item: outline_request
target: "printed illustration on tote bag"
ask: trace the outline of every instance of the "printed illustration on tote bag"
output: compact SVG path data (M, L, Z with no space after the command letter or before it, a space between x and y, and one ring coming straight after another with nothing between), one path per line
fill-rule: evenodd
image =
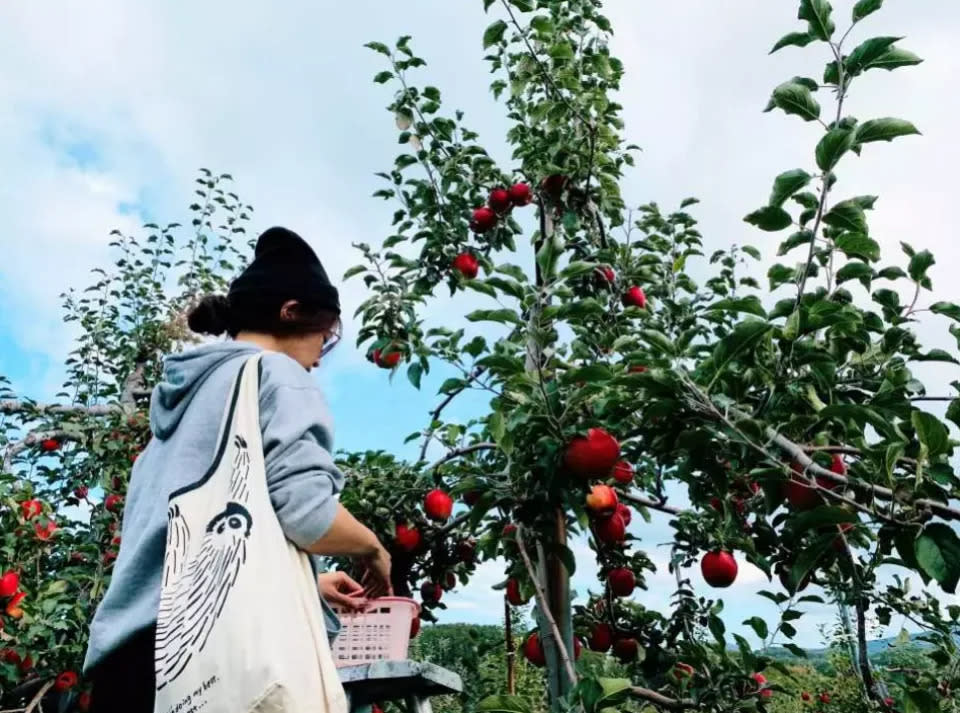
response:
M248 482L250 459L246 441L238 434L233 444L237 447L230 479L230 499L223 508L206 526L201 547L194 557L188 561L192 533L177 504L172 505L168 512L167 551L163 583L164 587L157 622L155 666L158 691L177 678L196 654L203 650L246 560L246 546L253 524L251 515L246 506L249 495ZM170 582L176 582L174 587L168 588Z

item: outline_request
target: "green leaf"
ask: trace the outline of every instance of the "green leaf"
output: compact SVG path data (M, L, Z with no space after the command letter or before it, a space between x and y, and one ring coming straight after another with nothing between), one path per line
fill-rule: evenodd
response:
M510 3L515 7L522 12L529 12L534 10L534 4L533 0L510 0Z
M393 73L389 71L382 71L376 74L373 81L378 84L382 84L388 81L394 77Z
M853 22L858 22L881 8L884 0L859 0L853 8L852 17Z
M512 310L506 309L498 310L477 310L470 313L465 316L468 321L476 322L479 321L492 321L502 323L512 323L518 325L522 324L516 313Z
M794 269L778 263L772 266L768 271L767 276L769 280L771 292L781 285L794 281L796 274Z
M778 255L781 256L785 255L795 248L804 245L808 245L813 237L813 233L808 230L802 230L793 234L781 243L778 250Z
M421 385L421 379L423 371L422 365L418 362L414 362L409 367L407 371L407 376L412 385L419 389Z
M835 24L831 18L832 8L829 2L825 0L801 0L798 16L799 20L806 20L809 24L810 34L824 41L828 41L835 30Z
M942 710L939 700L931 691L923 689L914 689L912 688L907 691L907 697L905 709L906 713L938 713Z
M765 621L758 617L752 617L742 622L743 624L752 627L757 636L762 640L765 640L769 633L767 625Z
M808 32L794 32L786 35L779 40L770 51L770 55L785 47L791 46L804 47L813 42L816 38Z
M486 49L495 44L498 44L502 39L507 28L506 22L502 20L497 20L487 27L483 36L483 48Z
M868 230L865 213L862 207L852 200L847 200L836 204L823 218L824 223L833 227L866 235Z
M538 15L531 20L530 25L534 30L540 33L547 34L551 33L553 31L554 27L552 20L548 17L543 15Z
M912 123L904 120L893 118L882 118L865 121L855 129L855 140L858 144L880 141L891 141L895 138L908 135L919 135L920 133Z
M760 251L756 247L749 245L741 245L741 251L754 258L755 260L760 261L762 258Z
M600 697L597 702L597 709L619 706L627 699L632 688L632 684L631 680L623 678L598 678L597 681L600 685L602 692Z
M825 172L833 169L844 154L851 149L854 143L854 132L849 129L837 128L829 131L825 134L817 145L815 154L818 167Z
M844 523L855 523L860 520L856 512L839 507L822 505L811 510L797 514L790 519L790 527L792 531L802 533L819 526L836 525Z
M797 645L792 643L784 643L783 647L789 651L795 656L802 658L807 658L807 652L803 649Z
M799 116L806 121L813 121L819 119L821 108L813 97L810 89L802 84L792 81L782 84L774 89L771 101L772 105L781 109L786 113Z
M549 53L550 57L555 60L566 60L573 59L575 55L573 45L566 41L559 41L550 48Z
M944 416L960 428L960 398L951 401Z
M767 314L762 305L758 297L754 295L750 295L745 297L724 299L710 305L706 309L712 311L718 311L737 312L753 314L757 316L766 318Z
M914 551L917 561L924 572L939 583L946 593L954 593L960 577L960 539L951 527L942 523L931 523L926 526L914 544Z
M557 262L564 248L564 243L562 238L559 233L555 233L550 239L544 241L536 255L536 260L539 267L544 278L551 278L554 274Z
M836 280L838 285L851 280L865 280L867 286L874 275L871 267L864 262L854 261L845 265L838 270L836 276Z
M928 250L924 250L915 254L911 259L908 268L908 274L914 281L919 282L926 277L926 272L935 262L934 256Z
M744 221L750 223L767 232L773 232L785 229L792 224L792 219L789 213L781 207L774 205L770 205L759 209L748 215L744 219Z
M901 37L884 36L867 39L855 48L846 59L845 66L848 75L854 76L869 68L870 64L882 57Z
M640 331L640 336L647 342L662 353L668 355L676 355L676 348L672 341L663 333L652 329L644 329Z
M778 175L775 179L773 188L769 202L769 206L782 206L785 201L800 190L809 184L811 177L807 172L801 169L794 169Z
M798 586L816 566L828 549L832 547L835 537L833 533L817 537L811 544L801 551L790 571L789 577L791 582L794 587Z
M917 437L927 455L932 458L949 451L950 447L949 440L949 432L946 426L937 418L931 414L918 410L911 413L911 421L917 433Z
M870 69L877 68L892 71L900 67L918 65L924 61L915 54L909 51L894 47L863 69Z
M960 322L960 306L949 302L941 301L933 304L929 307L930 311L934 313L949 317L955 321Z
M869 262L878 260L880 256L880 247L878 243L865 235L847 232L840 235L835 241L836 247L844 253L848 258L859 258Z
M532 709L524 697L519 696L503 695L491 695L481 700L476 706L475 710L479 713L533 713Z
M724 337L716 344L712 355L713 365L716 375L720 374L735 360L743 353L754 347L772 329L772 325L764 321L748 319L736 325L730 333Z
M608 381L612 379L613 375L609 367L603 364L591 364L568 372L564 377L564 381L570 383L576 383L580 382L587 383L596 383Z
M378 42L371 42L364 45L367 48L384 55L390 57L390 50L388 46L382 43Z
M362 273L366 271L367 267L364 265L356 265L347 270L344 274L342 278L344 281L352 277Z

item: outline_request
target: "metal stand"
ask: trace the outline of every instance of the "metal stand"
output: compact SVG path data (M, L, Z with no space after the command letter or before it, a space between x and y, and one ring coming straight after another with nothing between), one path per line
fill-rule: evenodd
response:
M372 704L399 701L404 702L408 713L432 713L430 698L439 695L459 694L463 687L461 679L456 673L430 663L406 660L402 661L381 661L340 668L339 673L349 700L351 713L368 713Z

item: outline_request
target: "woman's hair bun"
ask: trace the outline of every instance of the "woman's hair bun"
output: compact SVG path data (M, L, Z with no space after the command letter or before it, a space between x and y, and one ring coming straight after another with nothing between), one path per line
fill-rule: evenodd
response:
M227 332L230 326L231 307L228 298L222 295L210 295L204 297L190 312L187 319L190 329L196 333L218 336Z

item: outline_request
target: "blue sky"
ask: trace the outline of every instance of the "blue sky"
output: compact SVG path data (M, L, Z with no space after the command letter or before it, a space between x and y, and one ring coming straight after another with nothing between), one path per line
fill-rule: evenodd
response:
M388 90L369 81L382 65L362 44L412 33L416 50L429 61L421 80L440 87L449 106L461 108L504 166L509 166L502 113L491 97L479 39L488 22L479 0L425 0L402 4L363 0L332 6L298 0L275 6L219 0L204 3L106 0L14 1L0 4L0 66L13 69L0 74L0 165L5 167L0 189L0 369L21 391L42 400L56 393L72 334L60 323L58 294L68 286L86 284L89 268L106 263L110 229L134 230L145 220L183 220L198 166L233 173L240 196L255 206L255 227L285 224L309 238L333 276L357 262L351 241L377 243L386 235L393 207L368 196L380 186L372 174L390 163L397 150ZM810 162L816 128L779 115L760 113L773 86L797 74L818 75L823 59L812 51L788 50L768 58L773 41L796 28L794 2L664 3L609 0L606 5L617 32L613 50L628 66L622 98L629 137L645 149L624 188L633 205L655 200L669 207L695 194L708 249L746 240L760 247L768 263L775 255L774 242L742 223L742 216L766 200L773 175ZM960 286L949 271L960 255L953 232L960 152L954 129L960 122L960 95L946 90L960 71L954 40L960 30L960 5L942 0L928 3L888 3L866 32L908 36L903 44L928 60L918 68L866 78L851 96L850 111L862 117L898 115L916 122L925 136L875 148L842 170L843 190L882 196L871 224L887 255L896 262L899 239L933 250L940 262L931 272L939 298L960 300ZM346 343L335 351L320 375L336 419L338 447L410 453L402 439L426 421L442 376L434 373L417 393L400 373L392 383L353 349L349 323ZM489 585L501 579L498 564L486 565L468 591L450 597L445 621L497 621L500 609ZM730 626L756 614L773 618L772 608L748 593L760 587L762 575L747 568L725 598ZM663 570L639 598L650 606L661 606L675 585ZM655 516L654 524L634 527L650 547L670 539L664 518ZM832 622L830 610L813 610L800 643L819 645L818 625ZM431 306L437 322L454 319L472 304L470 297ZM957 350L939 323L920 326L931 346ZM342 291L349 313L363 297L360 282L349 282ZM943 388L957 373L933 366L921 374ZM479 402L451 408L451 414L465 418ZM847 16L852 2L839 0L837 14ZM579 575L576 586L582 592L591 582ZM663 563L667 552L654 548L655 560Z

